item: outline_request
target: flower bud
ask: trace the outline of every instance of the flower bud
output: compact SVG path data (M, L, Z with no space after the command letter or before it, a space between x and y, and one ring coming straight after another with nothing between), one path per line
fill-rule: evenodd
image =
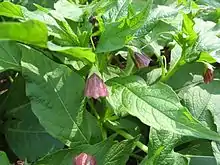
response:
M74 164L72 165L96 165L96 161L94 157L89 155L85 153L81 153L81 154L75 157L74 160Z
M108 96L108 93L107 88L105 84L101 78L97 75L94 72L87 80L85 90L84 92L85 96L95 98L93 99L98 99L99 97L103 97Z
M203 76L204 83L209 84L214 78L214 72L213 74L214 70L213 67L210 65L208 65L205 72Z
M138 69L146 67L148 67L151 61L152 61L151 58L143 54L141 54L137 52L135 52L134 55L134 60L136 65Z

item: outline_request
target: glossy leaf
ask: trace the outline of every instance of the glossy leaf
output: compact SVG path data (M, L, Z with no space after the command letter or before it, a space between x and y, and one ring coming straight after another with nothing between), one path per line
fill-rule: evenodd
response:
M14 5L13 3L9 2L5 1L7 2L1 2L0 5L0 15L10 17L19 18L23 18L23 15L21 7L18 5Z
M21 42L28 44L34 45L42 47L46 47L47 41L47 29L46 25L38 21L27 21L22 23L12 22L0 23L0 40L13 40Z
M153 127L157 129L165 129L174 133L202 138L219 141L220 137L216 132L210 130L204 126L194 118L192 116L185 107L182 106L177 96L173 90L169 86L159 83L152 86L147 86L144 80L139 77L135 76L131 76L129 77L121 78L117 78L107 81L107 85L109 86L109 96L107 99L111 107L117 115L121 115L125 112L140 119L143 123ZM166 128L163 127L166 122Z
M30 96L31 102L32 110L46 130L52 135L64 143L69 146L79 144L90 144L91 140L96 141L97 139L99 140L100 131L97 125L97 121L88 113L85 111L85 105L83 93L85 84L83 79L76 73L72 71L66 66L55 63L49 59L39 52L33 50L29 48L22 48L22 74L24 75L27 82L26 86L27 96Z
M75 47L63 47L56 45L52 43L50 43L49 42L48 47L50 50L59 52L64 53L71 59L71 58L75 59L73 58L80 59L85 59L89 61L90 62L94 63L95 61L96 56L95 53L93 53L91 48Z
M11 69L19 71L21 69L20 66L21 56L21 52L19 48L15 42L7 41L0 41L0 55L1 53L0 60L0 72Z

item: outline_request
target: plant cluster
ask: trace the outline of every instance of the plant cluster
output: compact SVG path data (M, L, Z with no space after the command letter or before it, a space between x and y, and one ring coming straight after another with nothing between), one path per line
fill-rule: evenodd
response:
M194 1L190 0L96 0L92 1L80 0L58 0L57 2L49 1L4 1L0 2L0 133L0 165L26 165L30 164L39 165L127 165L215 165L220 163L220 64L220 3L216 0L209 1L203 0Z

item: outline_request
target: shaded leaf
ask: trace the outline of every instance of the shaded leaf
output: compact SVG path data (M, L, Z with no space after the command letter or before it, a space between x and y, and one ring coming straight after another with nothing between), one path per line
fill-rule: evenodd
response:
M24 75L27 82L26 87L27 94L30 98L31 102L32 110L38 118L40 122L49 133L70 147L70 145L85 144L83 143L90 144L90 140L94 139L96 137L99 141L100 130L97 125L97 121L93 119L93 117L85 111L85 103L83 94L84 88L84 80L77 74L72 71L67 67L63 65L60 65L52 61L40 53L29 48L22 48L22 74Z
M11 69L19 71L21 69L20 66L21 56L21 52L19 48L16 44L15 42L4 41L0 41L0 55L1 53L0 59L1 63L0 64L0 72Z
M34 161L40 157L44 156L44 155L62 148L65 146L55 139L50 136L39 123L38 119L36 117L33 113L31 109L31 105L29 100L25 92L25 83L23 78L18 76L12 85L6 98L1 106L1 108L5 109L6 113L7 122L4 124L5 134L6 139L10 147L18 157L23 161L26 157L30 162Z

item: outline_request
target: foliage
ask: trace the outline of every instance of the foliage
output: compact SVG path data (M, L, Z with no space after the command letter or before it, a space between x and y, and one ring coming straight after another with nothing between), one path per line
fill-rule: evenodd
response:
M75 159L79 162L83 160L96 162L101 165L137 164L144 165L175 165L220 164L220 120L219 116L220 104L220 53L220 33L219 17L220 5L218 1L164 0L97 0L91 1L81 0L31 1L6 1L0 2L0 117L0 165L14 164L17 160L24 160L23 164L44 165L71 165Z

